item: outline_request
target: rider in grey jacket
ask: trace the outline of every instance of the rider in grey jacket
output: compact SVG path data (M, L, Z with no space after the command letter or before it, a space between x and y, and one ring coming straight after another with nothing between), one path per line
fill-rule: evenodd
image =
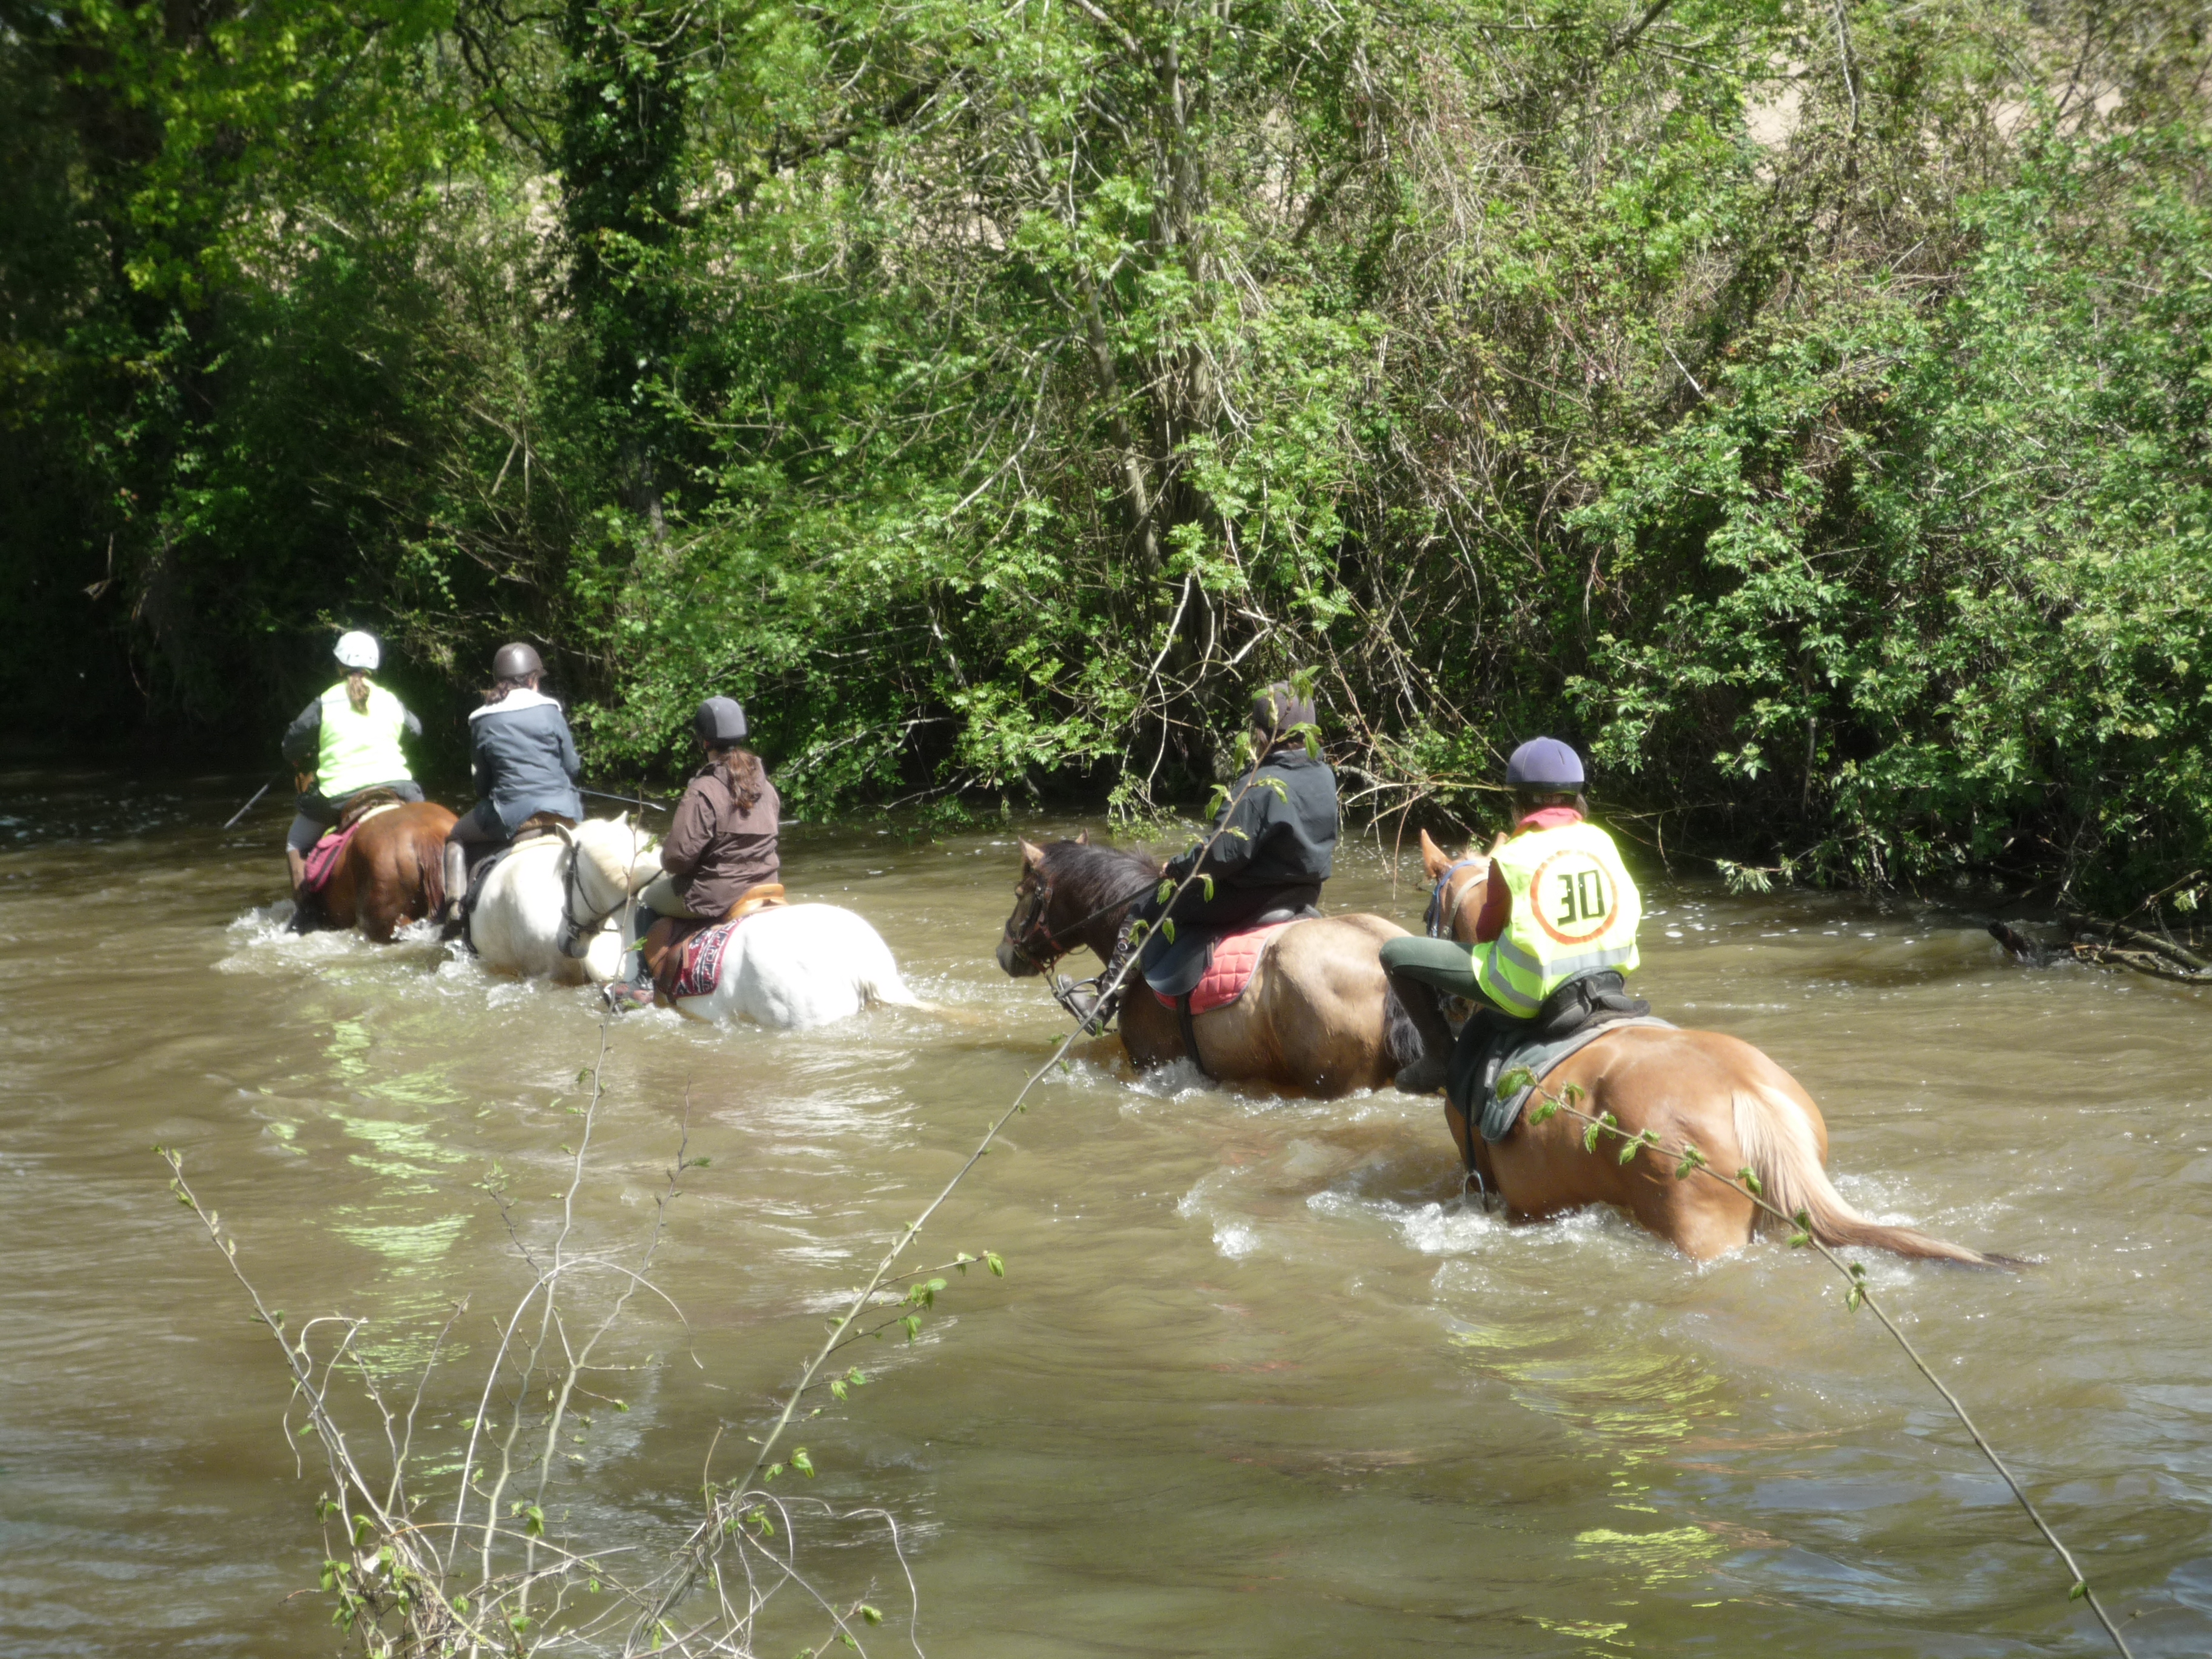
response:
M561 704L538 690L544 667L533 647L518 642L503 647L494 658L495 690L471 716L471 769L479 799L450 830L446 852L447 919L458 919L468 884L468 847L507 842L532 816L545 812L574 823L583 814L575 783L581 767Z

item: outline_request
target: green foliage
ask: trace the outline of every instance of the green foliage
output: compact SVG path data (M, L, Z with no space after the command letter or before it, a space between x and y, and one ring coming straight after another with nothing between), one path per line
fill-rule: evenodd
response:
M444 733L501 635L541 639L596 766L662 772L683 761L687 710L709 690L743 698L793 811L1081 789L1139 813L1231 774L1249 684L1308 668L1332 750L1375 809L1418 803L1487 826L1503 751L1540 729L1590 748L1609 802L1663 811L1745 884L2033 872L2140 894L2212 860L2206 730L2208 173L2196 98L2208 45L2165 0L2087 9L1571 0L1533 17L1486 0L1049 8L570 4L543 15L410 0L166 13L85 0L38 12L4 0L0 121L9 143L0 476L14 498L0 617L23 641L0 696L47 720L270 732L318 684L330 629L358 622L389 635L395 681Z

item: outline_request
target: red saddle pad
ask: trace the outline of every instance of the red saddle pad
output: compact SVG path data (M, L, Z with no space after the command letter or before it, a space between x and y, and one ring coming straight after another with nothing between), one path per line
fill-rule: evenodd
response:
M1248 986L1261 956L1276 934L1296 922L1285 921L1224 935L1217 940L1208 969L1191 993L1190 1007L1194 1017L1230 1006L1238 1000ZM1164 1005L1170 1000L1159 998Z

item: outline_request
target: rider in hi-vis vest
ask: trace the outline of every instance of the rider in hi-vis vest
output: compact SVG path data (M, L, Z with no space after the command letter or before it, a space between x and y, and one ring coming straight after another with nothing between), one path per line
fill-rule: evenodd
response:
M1422 1037L1423 1054L1400 1070L1395 1086L1409 1092L1429 1093L1443 1085L1453 1038L1439 994L1462 997L1516 1020L1531 1020L1559 988L1588 975L1622 974L1638 966L1636 933L1641 915L1641 898L1609 836L1586 820L1582 763L1568 744L1546 737L1522 744L1510 757L1505 778L1516 800L1516 829L1492 857L1472 950L1451 938L1401 937L1385 943L1380 958L1397 998Z
M404 801L421 802L423 793L413 779L400 746L402 733L422 736L422 723L393 694L369 679L380 663L380 647L373 635L355 629L340 636L333 653L347 676L307 704L284 734L281 751L300 775L295 816L287 835L288 866L296 900L302 900L307 854L339 817L349 799L371 787L386 788Z
M1474 947L1475 969L1481 991L1503 1012L1522 1018L1533 1017L1546 998L1566 981L1590 971L1609 968L1626 973L1638 965L1636 933L1641 914L1640 895L1623 866L1610 836L1568 807L1534 815L1571 814L1572 821L1521 830L1492 855L1492 883L1503 883L1510 908L1503 931L1492 941Z

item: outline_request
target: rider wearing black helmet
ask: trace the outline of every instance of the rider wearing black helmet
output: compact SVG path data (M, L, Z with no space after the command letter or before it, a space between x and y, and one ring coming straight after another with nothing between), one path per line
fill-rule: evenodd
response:
M695 713L693 729L706 761L685 789L659 853L664 872L638 894L636 929L641 938L658 917L720 922L751 890L779 882L780 799L759 758L744 744L749 728L742 705L726 696L702 701ZM632 983L609 987L610 995L635 1003L650 1002L652 994L645 953L640 951Z
M575 744L559 702L538 690L544 666L537 650L525 642L503 646L493 659L494 688L470 718L472 775L479 800L450 830L445 854L448 920L457 919L467 889L468 846L507 843L529 817L549 813L573 823L583 815L575 784L580 768Z

